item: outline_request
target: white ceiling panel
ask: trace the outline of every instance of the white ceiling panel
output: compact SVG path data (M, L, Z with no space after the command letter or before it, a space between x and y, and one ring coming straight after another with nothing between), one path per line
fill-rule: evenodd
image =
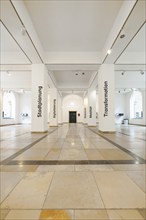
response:
M123 1L122 0L114 1L116 0L80 1L75 1L77 0L69 1L36 1L24 0L25 4L27 8L39 37L43 46L44 50L49 51L98 51L102 49L105 43L107 37L112 27L114 21L119 11Z

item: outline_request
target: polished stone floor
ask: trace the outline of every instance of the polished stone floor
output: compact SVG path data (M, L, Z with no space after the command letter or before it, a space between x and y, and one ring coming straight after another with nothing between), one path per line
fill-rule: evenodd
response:
M96 127L88 127L81 124L65 124L57 128L55 127L50 127L48 133L42 134L31 134L29 125L21 125L1 127L1 184L1 220L25 220L107 220L137 220L146 219L146 161L145 138L146 132L145 127L136 126L120 125L116 126L116 133L100 133Z

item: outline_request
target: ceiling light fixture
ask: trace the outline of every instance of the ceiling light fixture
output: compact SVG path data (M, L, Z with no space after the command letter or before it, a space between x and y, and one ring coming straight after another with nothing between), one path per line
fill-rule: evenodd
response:
M110 48L107 52L107 54L111 54L112 50Z
M78 75L78 72L76 72L75 75Z
M122 71L121 75L124 75L125 71Z
M140 73L142 75L144 75L144 71L141 70Z

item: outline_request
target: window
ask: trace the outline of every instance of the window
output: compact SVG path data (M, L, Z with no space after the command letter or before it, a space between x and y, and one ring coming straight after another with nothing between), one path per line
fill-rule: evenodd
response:
M131 94L130 105L130 118L141 118L143 117L143 113L142 100L142 95L140 91L133 91L132 96Z
M14 94L10 91L8 92L4 92L3 97L3 118L15 118L15 98Z

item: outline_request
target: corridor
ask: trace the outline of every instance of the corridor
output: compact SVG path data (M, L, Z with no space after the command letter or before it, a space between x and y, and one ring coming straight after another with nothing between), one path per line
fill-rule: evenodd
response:
M1 219L12 220L20 219L31 220L88 220L119 220L123 219L128 220L136 220L145 219L146 194L145 169L146 156L145 149L145 128L139 127L139 134L135 133L137 126L130 126L122 125L116 128L116 133L104 134L99 132L96 128L84 126L83 124L64 124L59 127L49 127L48 133L40 134L42 133L31 134L29 125L21 125L1 127Z

